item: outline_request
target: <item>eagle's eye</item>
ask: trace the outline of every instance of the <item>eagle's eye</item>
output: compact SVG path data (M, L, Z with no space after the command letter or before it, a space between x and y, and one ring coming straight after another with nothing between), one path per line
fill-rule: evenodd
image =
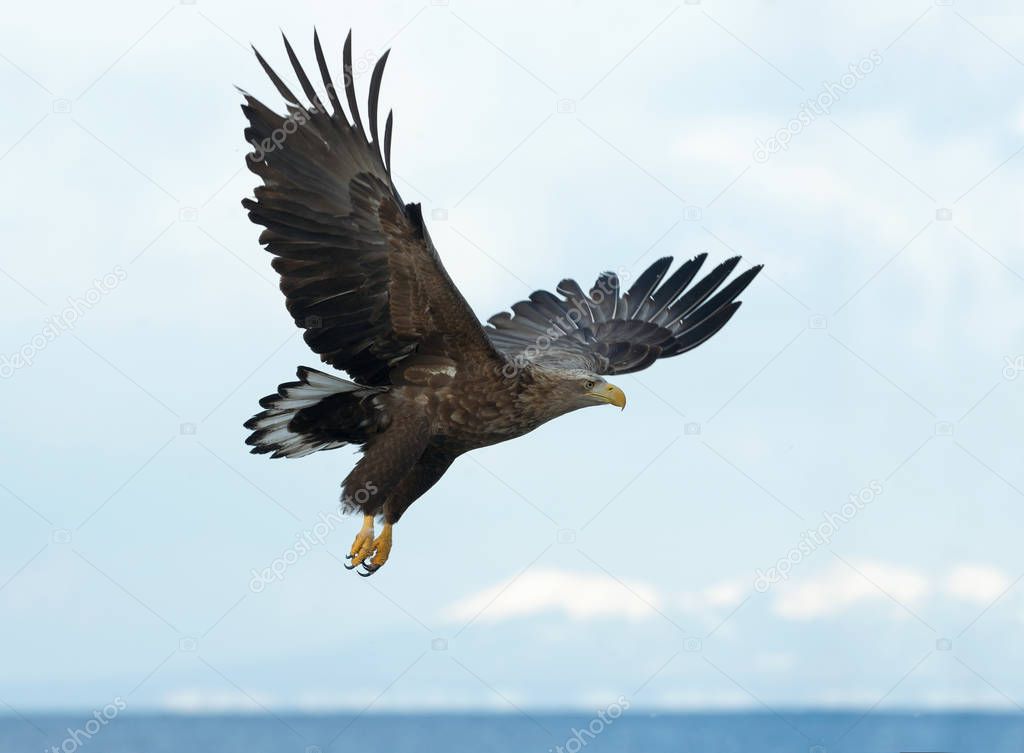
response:
M587 380L584 384L586 390L590 391L591 390L596 386L596 382L592 380Z

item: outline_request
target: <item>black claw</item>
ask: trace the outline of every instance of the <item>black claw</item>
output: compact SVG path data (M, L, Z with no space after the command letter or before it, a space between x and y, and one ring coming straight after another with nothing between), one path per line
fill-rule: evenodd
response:
M359 566L357 565L352 565L345 563L343 563L344 568L348 570L352 570Z
M348 554L350 555L346 555L345 559L351 559L356 555L352 554Z
M358 573L364 577L367 577L372 574L379 570L382 565L374 565L371 561L367 560L362 563L363 569L364 567L366 573L362 572Z

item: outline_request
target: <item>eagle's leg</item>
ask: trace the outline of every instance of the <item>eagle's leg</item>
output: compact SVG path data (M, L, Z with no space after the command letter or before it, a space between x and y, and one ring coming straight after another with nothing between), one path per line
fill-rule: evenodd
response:
M384 526L382 532L372 544L374 553L372 558L363 560L363 570L358 573L365 577L372 574L387 562L392 546L392 529L411 504L430 489L441 477L454 460L454 456L431 447L428 447L415 465L394 488L383 505Z
M365 446L363 456L343 483L342 507L349 512L361 511L364 517L363 525L350 550L351 561L346 567L353 569L361 564L370 569L370 558L373 554L378 567L386 561L391 543L391 520L385 515L384 533L374 538L374 518L382 514L386 502L403 483L404 479L416 465L430 439L429 424L425 415L417 410L400 410L396 407L390 426L370 439Z
M351 564L344 565L348 569L354 569L368 557L373 553L374 535L374 519L373 515L365 514L362 527L356 536L350 549L347 559L351 560Z

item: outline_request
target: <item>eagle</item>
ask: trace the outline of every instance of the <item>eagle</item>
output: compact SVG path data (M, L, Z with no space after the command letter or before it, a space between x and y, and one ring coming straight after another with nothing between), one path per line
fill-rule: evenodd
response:
M252 221L264 228L258 240L271 255L288 311L314 353L338 374L299 366L297 376L260 401L261 411L245 423L251 452L289 459L352 444L363 453L342 484L341 506L345 513L361 513L364 519L349 552L346 567L368 577L386 563L393 545L393 528L413 502L425 494L463 453L521 436L562 415L588 406L626 406L625 393L605 377L643 370L658 360L690 351L720 331L742 305L737 298L762 268L753 266L727 282L741 260L733 256L699 277L706 253L687 260L670 273L672 257L656 260L623 291L618 274L604 271L588 291L571 278L560 281L553 292L538 290L482 324L449 276L432 241L419 203L404 203L394 183L391 160L393 112L387 113L382 134L379 128L379 96L388 50L377 60L370 76L365 125L360 112L350 30L342 51L342 87L336 85L315 29L312 42L325 100L306 73L285 36L284 48L305 99L300 99L254 48L257 60L286 104L281 115L242 89L248 168L263 181L242 203Z

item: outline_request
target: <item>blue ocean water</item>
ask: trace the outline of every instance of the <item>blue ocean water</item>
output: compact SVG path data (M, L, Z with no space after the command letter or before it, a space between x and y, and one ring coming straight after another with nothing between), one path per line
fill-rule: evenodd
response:
M1024 715L969 713L792 712L788 713L644 713L629 710L616 719L600 720L589 712L508 714L398 714L156 715L125 712L103 724L88 724L90 714L0 715L0 753L36 753L55 750L71 753L330 753L353 750L362 753L523 753L527 752L588 753L900 753L1019 753L1024 750Z

